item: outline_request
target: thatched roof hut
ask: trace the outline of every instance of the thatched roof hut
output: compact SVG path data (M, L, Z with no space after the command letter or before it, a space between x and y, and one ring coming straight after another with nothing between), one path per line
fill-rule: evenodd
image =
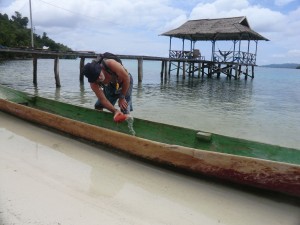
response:
M185 23L177 28L161 34L162 36L177 37L175 38L187 39L193 41L204 40L202 41L214 40L212 41L221 40L263 40L267 41L269 40L251 29L248 22L246 17L244 16L242 17L221 18L217 19L210 19L190 20Z
M257 47L257 43L262 40L269 41L268 39L251 29L247 19L244 15L240 17L223 18L213 19L208 19L190 20L177 28L161 34L163 36L169 36L170 40L169 53L169 58L181 58L187 55L194 57L194 52L199 50L194 48L197 41L211 41L212 45L211 54L211 62L229 62L250 65L256 65ZM216 50L216 42L220 41L232 41L233 45L229 50L221 51L220 49ZM182 50L176 50L172 49L172 37L183 39ZM250 43L252 40L255 44L255 52L250 52ZM190 41L190 51L185 50L185 40ZM247 47L244 51L240 42L247 41ZM210 57L204 56L200 52L200 59L208 58Z

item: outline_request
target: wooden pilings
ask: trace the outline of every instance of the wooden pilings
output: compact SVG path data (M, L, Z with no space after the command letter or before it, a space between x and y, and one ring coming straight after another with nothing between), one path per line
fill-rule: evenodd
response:
M59 73L59 57L55 57L54 62L54 75L55 79L56 87L61 87ZM36 87L37 83L37 63L38 59L36 55L33 55L33 83Z
M177 70L176 75L178 78L179 74L179 70L182 70L182 79L185 79L187 75L191 77L194 77L195 75L199 78L204 76L205 75L210 78L216 75L217 78L220 78L221 74L225 74L230 80L233 76L234 79L240 79L241 75L245 75L245 80L249 75L249 77L254 78L254 65L240 64L242 63L219 62L205 61L203 60L195 61L181 60L183 61L178 61L176 65L176 63L170 63L169 71L175 70L171 68L170 69L171 65L175 66ZM163 71L164 65L163 63L162 66L162 71ZM251 71L248 70L251 65ZM161 73L163 76L163 72ZM181 65L182 62L182 67ZM198 72L197 74L195 73Z
M33 55L33 84L36 85L37 85L37 56L35 55Z
M138 81L139 83L142 82L143 78L143 58L139 58L138 61Z
M59 57L56 57L54 60L54 72L56 84L56 87L61 87L59 75Z
M210 61L198 60L192 61L184 59L176 59L172 60L168 58L158 58L150 59L146 57L146 60L150 60L161 61L161 78L167 79L170 74L172 70L171 66L175 66L177 78L180 74L180 71L182 71L182 78L185 79L187 75L192 77L197 76L198 78L206 76L210 78L215 74L219 79L222 72L224 74L229 78L240 79L240 75L245 75L245 80L249 75L253 80L254 76L254 65L250 65L235 63L214 62ZM128 59L132 59L137 60L137 67L138 83L141 83L143 79L143 65L145 58L141 56L131 56L133 57ZM59 72L59 56L54 56L54 75L56 87L61 87ZM37 61L38 59L36 53L33 56L33 81L34 85L37 85ZM79 73L79 78L80 82L84 82L83 68L85 63L85 56L80 56ZM251 69L247 68L251 66Z
M198 77L206 75L207 77L211 77L216 74L218 79L221 73L225 74L229 78L235 77L233 78L239 79L240 75L244 74L246 80L247 77L254 78L254 62L251 61L251 64L240 63L240 61L236 62L224 62L208 61L203 59L177 58L172 58L149 56L125 55L118 55L121 59L138 60L138 82L142 82L143 76L143 63L145 60L152 61L157 61L161 62L161 77L167 79L167 75L170 75L172 64L177 69L176 74L177 78L180 74L180 69L184 80L186 78L186 74L193 77L198 70ZM39 57L54 59L54 75L57 88L61 86L59 75L59 58L67 56L76 57L80 57L79 74L80 83L84 81L84 77L82 72L85 62L85 58L95 59L100 54L90 51L53 52L53 51L30 50L22 49L0 48L0 52L12 52L32 55L33 61L33 84L37 86L37 61Z
M80 82L83 82L84 81L83 68L85 64L85 59L86 58L82 57L80 59L79 72L80 70L79 77Z
M161 69L161 77L162 79L165 75L165 79L166 79L168 71L168 70L167 66L168 62L167 60L162 60Z

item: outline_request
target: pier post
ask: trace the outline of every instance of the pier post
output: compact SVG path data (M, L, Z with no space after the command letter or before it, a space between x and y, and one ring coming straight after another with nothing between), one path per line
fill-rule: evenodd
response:
M220 78L221 70L221 64L219 62L217 70L217 78Z
M139 83L142 82L143 78L143 58L138 58L138 81Z
M229 65L226 70L227 78L230 78L231 80L232 72L232 65Z
M177 74L176 74L178 78L179 74L180 66L180 61L178 61L177 64Z
M59 75L59 57L57 56L54 60L54 72L56 84L56 87L61 87Z
M161 78L163 78L163 76L164 72L163 74L165 64L164 61L165 60L162 60L161 69Z
M237 80L238 78L239 65L237 65L239 64L235 65L235 72L234 79Z
M200 78L201 70L201 63L199 61L198 66L198 78Z
M172 61L169 61L169 65L168 74L170 76L171 69Z
M212 66L213 66L210 62L208 65L208 71L207 75L210 79L212 76Z
M164 65L165 71L164 70L165 75L165 79L167 79L167 74L168 70L167 65L168 67L168 62L169 61L165 60L165 67Z
M36 85L37 85L37 56L35 55L33 55L33 84Z
M239 79L242 72L242 65L239 65L238 74L238 79Z
M185 79L186 66L186 62L184 60L183 62L183 79Z
M79 70L80 71L79 78L80 82L84 82L83 68L85 63L85 57L80 57L80 61Z
M204 72L205 67L204 63L202 63L201 72L201 76L204 77L205 71Z
M249 70L248 72L248 66L247 64L246 69L245 80L247 80L248 74Z

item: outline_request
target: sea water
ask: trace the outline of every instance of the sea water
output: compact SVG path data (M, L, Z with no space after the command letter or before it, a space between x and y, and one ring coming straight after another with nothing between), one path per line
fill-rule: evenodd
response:
M126 120L126 121L128 124L129 131L131 135L135 136L136 132L135 134L133 123L134 125L134 119L132 115L128 115L127 119Z
M138 84L137 62L133 60L123 60L123 64L133 76L134 82L132 97L134 111L130 113L134 117L164 123L215 133L295 148L300 148L299 134L300 130L300 70L256 67L254 79L245 80L243 76L239 80L227 79L225 75L221 75L220 79L203 77L178 77L173 72L166 80L160 78L161 62L144 61L143 70L143 82ZM60 74L61 88L56 88L53 70L54 61L50 59L38 59L37 79L38 85L33 86L32 65L32 60L5 61L0 63L0 83L10 87L44 97L85 107L92 108L97 99L86 80L82 85L79 81L79 66L80 60L60 60Z

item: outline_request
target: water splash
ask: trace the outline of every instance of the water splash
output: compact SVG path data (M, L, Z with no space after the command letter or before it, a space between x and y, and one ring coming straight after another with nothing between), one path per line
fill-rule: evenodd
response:
M128 118L126 120L128 124L129 131L134 137L136 133L135 132L133 128L134 119L133 116L129 115L128 114Z

